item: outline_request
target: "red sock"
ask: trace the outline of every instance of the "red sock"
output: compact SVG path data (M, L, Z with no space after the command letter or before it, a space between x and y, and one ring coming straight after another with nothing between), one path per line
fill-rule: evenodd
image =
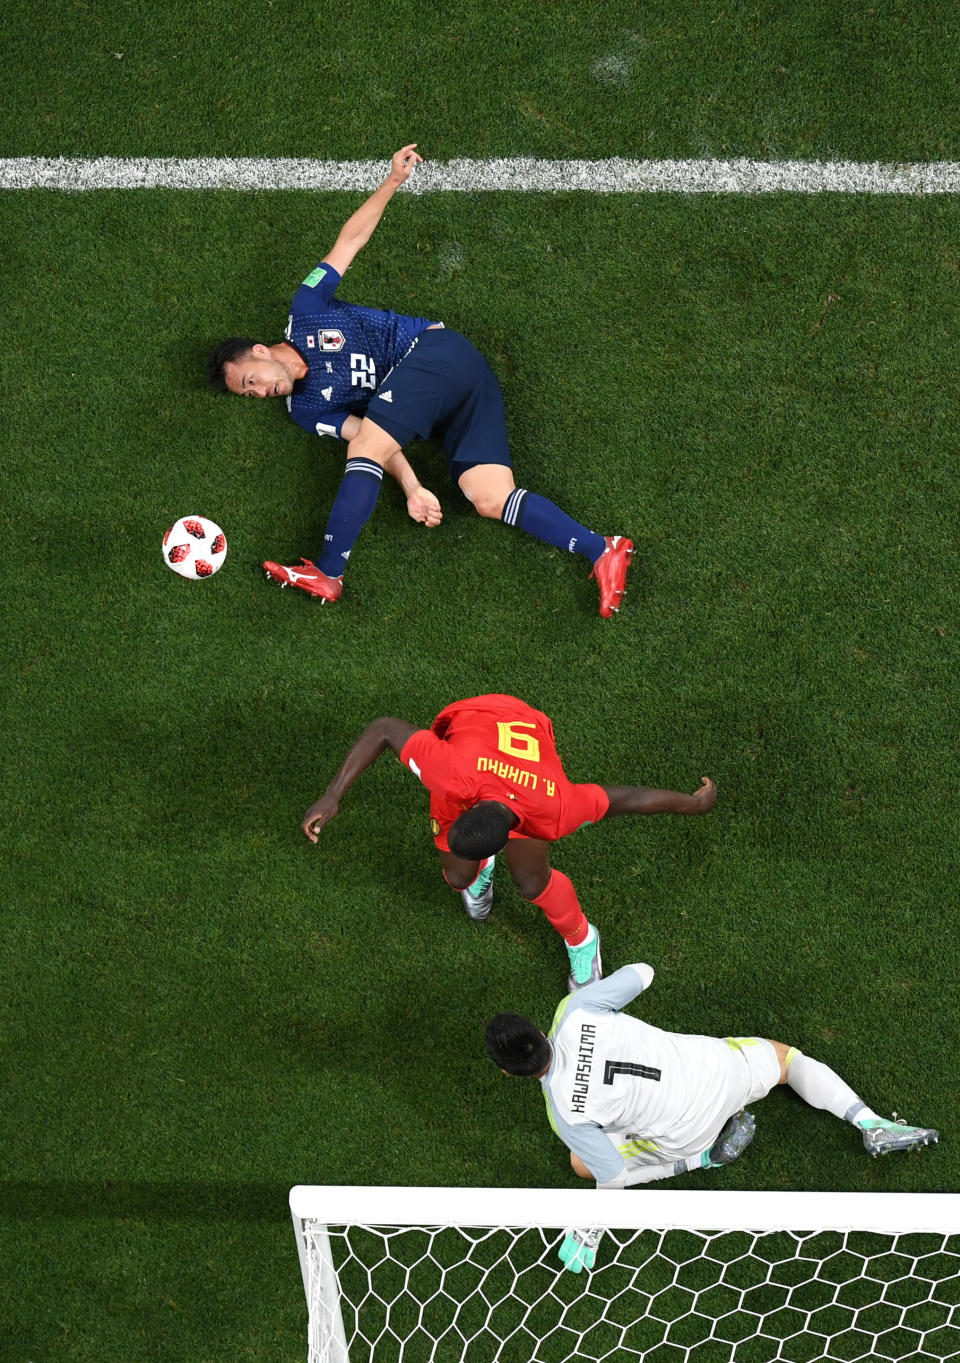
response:
M568 877L552 868L550 879L544 891L530 902L541 908L550 923L571 947L580 945L588 934L589 924L584 915L573 885Z

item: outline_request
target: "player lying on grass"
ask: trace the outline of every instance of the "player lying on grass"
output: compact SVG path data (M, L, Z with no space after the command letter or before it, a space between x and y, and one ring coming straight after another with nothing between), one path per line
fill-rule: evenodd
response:
M550 718L515 697L493 694L460 701L446 707L426 730L390 716L374 720L353 745L326 791L307 811L301 825L310 841L338 813L340 798L362 772L389 747L430 791L431 828L448 885L461 892L463 906L472 919L483 922L492 912L494 855L505 848L508 867L521 895L541 909L566 942L570 963L568 987L571 991L601 976L600 935L585 917L571 880L549 864L549 844L590 823L619 814L704 814L714 806L717 788L707 777L694 795L653 788L570 783L562 769Z
M547 1036L530 1020L513 1013L499 1013L486 1027L486 1047L491 1058L506 1074L532 1076L541 1080L551 1126L571 1151L571 1164L578 1177L595 1179L599 1188L616 1189L660 1180L701 1168L716 1168L738 1157L753 1138L754 1120L745 1105L763 1098L778 1084L786 1084L811 1106L826 1110L860 1130L867 1153L878 1155L918 1149L939 1140L939 1132L881 1118L828 1066L783 1043L752 1037L711 1037L667 1032L621 1012L653 980L654 970L648 964L633 964L589 985L559 1005ZM596 1243L584 1240L585 1232L570 1232L560 1253L573 1271L592 1266Z
M547 499L514 484L503 400L498 381L484 358L466 338L438 322L344 302L335 296L343 274L373 233L389 201L421 159L412 143L394 154L390 175L343 227L331 251L307 277L293 299L284 340L270 346L242 336L223 341L207 363L210 383L220 390L259 398L284 397L291 417L312 434L338 437L348 443L346 469L328 519L321 558L292 567L266 561L264 568L281 586L292 585L326 602L340 599L344 568L359 533L376 506L385 469L402 485L410 517L428 527L438 527L443 516L438 498L422 486L401 449L412 441L435 434L443 440L452 480L482 517L498 519L590 561L600 590L600 614L606 618L619 609L633 546L629 539L591 532Z

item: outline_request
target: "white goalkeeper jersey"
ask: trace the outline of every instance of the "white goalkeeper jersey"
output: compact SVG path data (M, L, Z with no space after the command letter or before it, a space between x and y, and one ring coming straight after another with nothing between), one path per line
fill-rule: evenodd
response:
M747 1067L737 1040L671 1033L619 1012L648 986L654 974L648 965L629 965L569 996L558 1006L549 1035L553 1051L551 1065L541 1081L552 1127L565 1144L579 1156L599 1184L621 1185L628 1164L665 1165L698 1156L710 1147L727 1118L742 1104Z

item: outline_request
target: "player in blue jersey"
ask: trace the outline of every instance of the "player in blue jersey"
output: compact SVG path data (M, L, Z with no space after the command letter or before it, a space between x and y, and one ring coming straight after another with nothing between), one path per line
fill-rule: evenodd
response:
M422 486L402 450L410 441L436 435L443 440L452 479L480 515L524 529L547 543L589 559L601 593L600 614L606 618L619 609L633 546L629 538L593 533L546 499L514 484L501 388L485 359L465 337L436 321L343 302L335 296L343 274L374 231L388 203L421 159L412 143L395 153L388 178L345 223L332 249L304 281L293 300L284 340L270 346L243 336L224 341L209 359L208 378L220 390L259 398L284 397L291 417L308 431L348 442L346 469L329 516L321 558L293 567L266 561L266 573L283 586L293 585L326 603L340 599L344 568L358 535L375 508L385 469L402 485L410 517L428 527L437 527L443 518L439 498Z

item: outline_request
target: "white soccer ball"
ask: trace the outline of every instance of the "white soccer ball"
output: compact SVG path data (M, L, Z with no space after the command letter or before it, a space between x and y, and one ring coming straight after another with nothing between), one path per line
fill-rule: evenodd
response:
M227 551L226 538L219 526L209 519L201 516L189 516L179 519L163 536L162 551L165 563L178 575L192 579L202 579L212 576L223 564Z

